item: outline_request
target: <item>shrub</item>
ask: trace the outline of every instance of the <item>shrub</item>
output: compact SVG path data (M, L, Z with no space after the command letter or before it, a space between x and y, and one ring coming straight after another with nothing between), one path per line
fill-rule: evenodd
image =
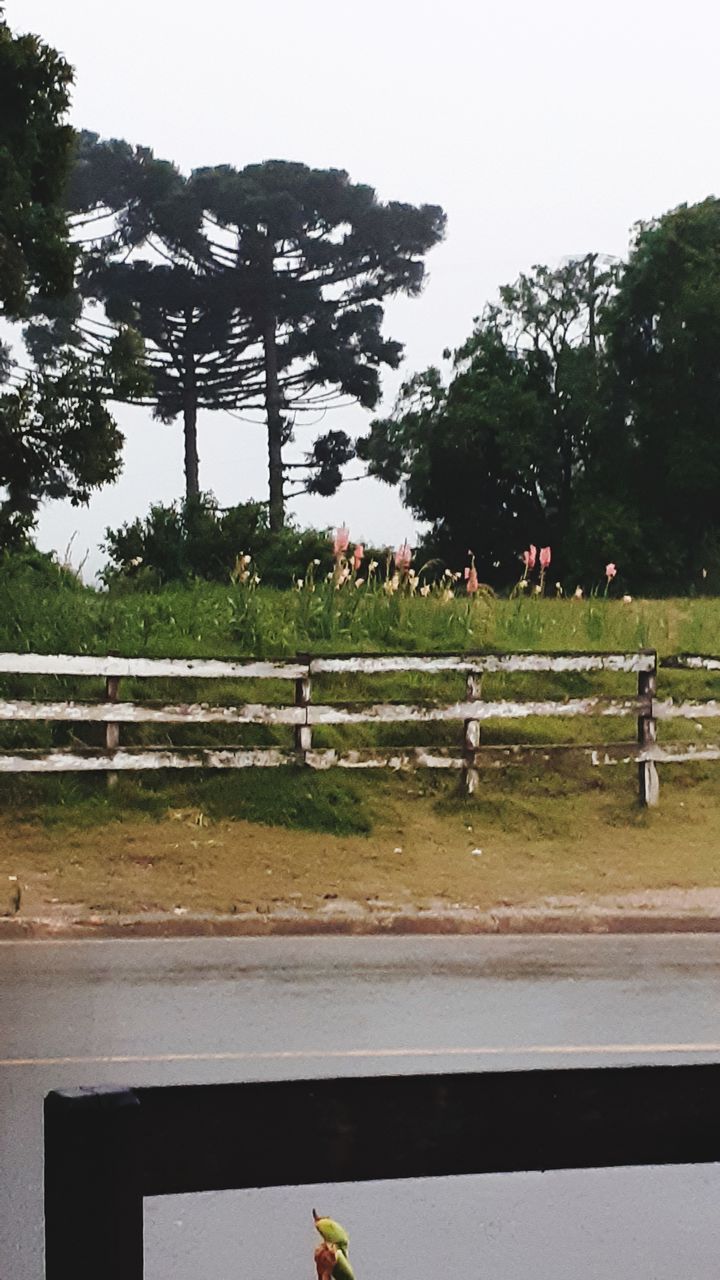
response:
M81 579L72 568L60 563L52 553L43 553L29 542L17 549L0 551L0 588L26 586L32 593L40 589L63 589L77 591L82 591Z
M192 501L165 506L154 505L145 519L139 518L115 531L107 529L103 548L110 557L102 576L106 584L133 583L145 587L159 586L169 581L186 581L192 578L226 582L231 576L240 555L252 556L253 569L266 585L282 588L291 586L295 578L303 576L310 561L317 559L327 572L332 564L331 546L326 534L315 529L299 530L292 523L276 534L269 529L266 505L251 501L221 510L212 494L205 494Z
M96 593L83 586L76 572L60 563L52 556L27 545L17 550L0 553L0 647L12 651L82 651L84 638L96 625Z

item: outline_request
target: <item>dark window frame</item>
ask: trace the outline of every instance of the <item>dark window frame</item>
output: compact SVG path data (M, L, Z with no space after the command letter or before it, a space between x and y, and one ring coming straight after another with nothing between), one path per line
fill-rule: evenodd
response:
M143 1280L143 1201L149 1196L275 1186L556 1169L707 1163L720 1161L720 1064L438 1074L132 1088L85 1088L50 1092L45 1101L45 1180L46 1280Z

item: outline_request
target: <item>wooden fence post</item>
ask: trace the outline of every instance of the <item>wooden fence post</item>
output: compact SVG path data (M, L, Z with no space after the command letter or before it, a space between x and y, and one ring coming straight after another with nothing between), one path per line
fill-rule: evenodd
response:
M296 707L308 708L311 698L310 659L307 658L307 674L295 680L295 703ZM312 740L312 728L307 722L295 726L295 749L303 754L311 750Z
M657 723L652 714L652 703L656 695L657 687L657 655L654 655L654 664L652 670L638 672L638 697L649 700L649 713L641 713L638 719L638 742L641 748L651 747L657 740ZM638 769L639 799L643 807L655 807L659 802L659 777L657 767L653 760L639 762Z
M107 750L115 750L119 746L120 736L120 726L118 722L106 722L105 731L105 746ZM120 676L108 676L106 680L106 702L118 702ZM107 774L107 788L112 788L117 785L118 773L110 770Z
M468 794L472 794L476 791L479 784L479 773L475 764L475 753L480 745L480 722L475 719L469 719L464 722L464 749L466 756L464 773L465 789ZM467 678L466 685L466 699L473 702L479 695L478 682L475 673L470 673Z

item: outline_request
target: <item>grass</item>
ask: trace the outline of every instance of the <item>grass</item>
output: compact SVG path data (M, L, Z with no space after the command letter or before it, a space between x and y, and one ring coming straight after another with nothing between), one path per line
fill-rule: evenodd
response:
M607 893L719 884L720 808L716 798L717 766L663 768L661 808L651 815L638 810L633 769L592 770L579 758L567 758L551 770L528 767L484 774L476 799L462 798L456 778L426 774L408 777L256 769L234 774L163 773L121 777L112 791L103 776L0 776L0 874L20 874L31 902L81 902L96 909L200 908L223 911L291 902L309 910L327 906L326 893L364 904L389 897L400 903L466 902L471 905L530 901L549 893ZM299 652L597 650L718 651L720 600L711 598L652 600L426 599L351 591L308 594L197 583L160 592L101 593L27 566L20 572L0 572L0 650L166 656L288 656ZM350 673L314 681L313 701L454 699L464 695L464 677L456 675L363 677ZM484 744L632 741L633 719L493 721L483 725ZM167 701L288 701L293 694L286 681L123 681L120 696ZM608 673L560 676L493 675L482 678L482 698L560 698L595 693L632 696L636 679ZM122 743L165 745L291 744L288 727L126 726ZM316 746L459 745L459 724L326 727L313 733ZM100 745L102 726L15 723L0 726L0 747ZM2 677L3 696L102 698L103 681ZM660 695L701 699L718 695L718 677L708 674L660 672ZM687 721L661 724L660 738L701 740L706 728Z
M402 650L409 652L472 648L496 650L631 650L651 645L662 653L714 650L720 630L720 600L709 598L636 601L531 599L503 600L479 596L472 600L387 596L381 591L319 589L316 595L199 583L152 592L104 593L81 587L71 575L43 572L24 565L22 572L0 572L0 648L42 652L112 652L142 656L285 656L299 652ZM410 701L464 697L463 676L403 674L365 678L351 672L314 680L313 701ZM287 681L122 680L120 697L161 701L206 701L228 705L239 701L287 702L293 695ZM520 722L497 721L483 724L484 743L599 743L632 740L636 731L632 719L536 719ZM487 675L481 681L482 698L561 698L599 693L631 697L636 689L634 676L588 673L562 676ZM291 745L292 731L288 727L196 725L192 726L123 726L122 742L129 746ZM314 731L314 745L340 748L371 746L458 746L460 730L456 723L330 726ZM8 722L0 725L0 748L101 746L104 729L99 725ZM105 692L102 680L6 676L0 683L5 697L101 699ZM717 695L717 678L711 674L662 672L659 683L660 696L705 698ZM278 797L271 780L254 784L257 796L252 816L264 821L278 811ZM661 725L662 740L698 739L704 729L679 720ZM315 779L307 785L322 808L324 784ZM304 809L292 802L296 825L304 821ZM77 784L67 785L65 794L86 797ZM187 784L176 780L170 785L179 793ZM41 784L50 795L50 779Z
M151 774L119 775L116 786L108 788L105 777L68 774L39 778L35 775L0 775L0 812L57 834L59 840L65 832L122 824L126 822L162 821L174 811L201 813L209 823L244 821L338 835L365 835L371 828L371 817L362 790L350 779L338 779L335 773L312 775L290 768L268 770L256 769L234 774L161 771Z
M287 656L302 652L368 652L388 650L424 652L486 648L493 650L585 650L655 648L661 653L713 650L720 627L720 599L711 597L640 600L627 604L615 599L500 599L479 595L471 600L461 595L447 602L435 597L386 596L382 590L346 587L337 593L324 583L313 593L198 582L164 587L161 591L100 592L80 585L72 575L8 561L0 564L0 649L41 652L108 653L142 656Z

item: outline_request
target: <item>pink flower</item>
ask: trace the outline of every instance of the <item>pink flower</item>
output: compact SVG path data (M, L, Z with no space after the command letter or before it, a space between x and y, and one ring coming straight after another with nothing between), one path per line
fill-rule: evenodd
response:
M541 548L539 555L539 560L542 570L546 570L550 566L551 560L551 549L548 545L548 547Z
M466 588L468 594L473 594L477 592L479 588L478 575L475 567L473 566L470 568L465 570L465 576L467 585Z
M353 567L356 573L359 570L361 562L364 556L364 544L356 544L353 553Z
M407 572L410 568L412 560L412 551L406 540L395 552L394 559L396 569L402 572Z
M523 560L526 570L530 571L535 567L537 555L537 548L531 544L528 550L523 552Z
M610 580L616 576L617 572L617 566L611 562L606 565L605 572L607 579Z
M343 554L347 551L349 543L349 529L343 525L335 530L333 541L333 553L336 558Z

